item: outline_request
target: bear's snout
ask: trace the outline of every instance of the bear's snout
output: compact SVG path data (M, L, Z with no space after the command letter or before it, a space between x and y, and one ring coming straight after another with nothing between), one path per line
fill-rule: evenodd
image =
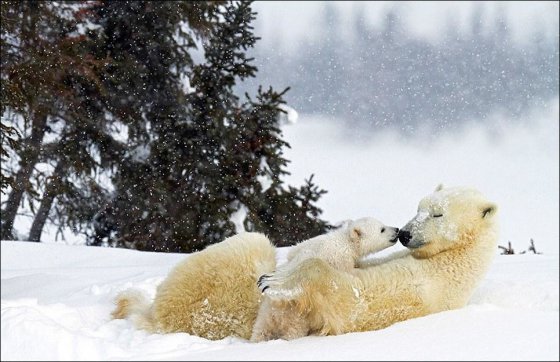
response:
M408 246L406 245L410 242L411 236L410 232L406 231L401 229L398 234L398 238L404 246Z
M399 230L400 229L395 227L391 229L393 229L393 232L394 238L389 241L395 243L398 241Z

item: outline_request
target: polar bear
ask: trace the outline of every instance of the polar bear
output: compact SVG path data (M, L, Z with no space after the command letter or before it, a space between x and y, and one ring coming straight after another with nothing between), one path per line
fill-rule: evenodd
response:
M477 285L483 277L497 251L497 207L476 190L465 188L440 188L420 202L418 213L399 233L400 241L410 248L410 252L380 264L366 264L349 272L339 271L320 259L306 259L288 275L275 280L273 275L260 285L267 295L276 293L284 307L269 313L272 318L281 318L283 312L288 312L289 319L295 316L307 319L310 334L335 334L380 329L399 321L464 306ZM270 274L276 267L275 250L266 236L256 233L242 233L190 256L176 267L158 288L153 304L136 292L125 292L117 298L117 307L112 314L115 319L129 317L140 327L155 332L185 332L209 339L218 339L233 336L250 339L262 297L256 282L261 275ZM270 332L273 337L290 338L289 331L278 329Z
M325 335L381 329L400 321L442 311L463 307L486 272L497 251L497 226L496 217L497 207L476 190L462 187L444 188L440 186L435 192L420 201L417 214L399 233L399 241L411 250L381 264L366 265L348 272L336 270L319 258L306 260L288 274L273 274L261 281L260 288L269 296L283 302L268 315L268 319L294 318L305 319L311 334ZM268 324L276 329L271 331L263 331L264 335L287 339L300 337L290 329L282 329L283 324Z
M287 262L279 268L284 270L293 269L294 266L309 258L318 258L323 260L330 264L334 268L345 271L349 271L355 267L359 259L371 253L377 252L396 244L399 228L388 226L374 218L370 217L366 217L360 219L354 220L335 230L315 237L299 243L291 247L287 256Z
M172 269L166 278L157 288L155 297L152 303L142 292L132 289L125 290L116 297L116 307L112 314L113 319L130 319L136 327L154 333L184 332L210 339L222 339L229 336L238 336L249 340L262 296L256 284L258 277L276 269L276 249L264 234L247 232L238 234L206 248L187 257Z
M387 226L371 216L352 221L340 228L326 234L320 235L297 244L291 248L287 256L287 262L279 267L275 272L276 275L283 274L288 274L303 261L312 258L317 258L323 260L335 269L348 272L355 267L360 259L368 254L380 251L396 244L399 228ZM298 318L296 313L289 314L292 318L287 317L270 319L271 310L277 307L273 299L265 297L261 304L251 339L255 342L272 339L273 335L267 333L280 329L290 329L290 336L304 337L310 332L305 320ZM259 279L259 283L265 279L268 275L264 275ZM283 328L273 324L283 324Z

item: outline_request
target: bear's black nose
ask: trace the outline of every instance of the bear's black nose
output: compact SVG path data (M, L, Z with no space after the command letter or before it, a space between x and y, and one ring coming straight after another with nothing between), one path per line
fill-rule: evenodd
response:
M406 246L409 242L411 238L411 236L410 232L404 230L400 230L398 236L399 239L404 246Z

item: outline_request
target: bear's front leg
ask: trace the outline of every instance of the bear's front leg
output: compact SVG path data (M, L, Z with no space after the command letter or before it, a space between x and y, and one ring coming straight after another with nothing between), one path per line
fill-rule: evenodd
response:
M318 282L320 283L323 276L329 274L330 267L326 262L320 259L313 258L304 261L300 264L292 268L284 268L280 269L275 272L263 275L258 279L257 284L261 292L273 300L294 300L301 296L305 288Z
M313 258L304 261L290 271L283 271L264 275L259 279L258 284L265 297L274 301L288 303L292 306L289 313L305 315L307 325L309 329L309 334L320 335L333 335L343 333L348 330L355 321L353 316L356 310L360 310L360 294L361 284L358 279L348 273L338 271L330 266L324 260ZM275 314L284 313L285 309L274 313Z

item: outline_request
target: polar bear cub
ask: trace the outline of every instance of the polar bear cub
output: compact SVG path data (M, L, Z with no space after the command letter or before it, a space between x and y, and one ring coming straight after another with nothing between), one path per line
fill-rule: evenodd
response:
M276 277L284 273L288 273L305 260L312 258L322 259L336 269L343 271L349 271L357 266L358 260L366 255L380 251L395 244L397 240L399 229L385 225L377 219L369 217L359 219L347 222L346 225L332 231L301 242L292 247L287 256L287 262L278 267L275 273ZM259 280L259 287L262 281L269 276L264 274Z
M360 258L372 253L380 251L395 244L397 240L399 228L387 226L374 218L370 217L366 217L349 222L347 225L326 234L320 235L297 244L290 249L287 258L287 262L282 268L291 268L305 260L311 258L317 258L322 259L338 270L348 271L353 269Z
M275 273L275 278L288 274L305 260L312 258L322 259L336 269L343 271L349 271L356 267L359 260L366 255L380 251L395 244L398 238L399 228L387 226L374 218L367 217L348 222L347 225L330 232L304 241L292 247L287 256L287 262L278 267ZM269 318L270 314L276 307L275 297L283 298L287 296L267 293L263 298L253 330L251 341L256 342L272 339L266 331L291 329L291 335L304 336L309 333L308 326L302 325L301 320L293 321L289 318ZM270 276L265 274L257 281L260 289L263 282L270 280ZM295 312L292 317L299 319ZM269 325L278 323L284 326ZM263 287L263 294L267 287Z

